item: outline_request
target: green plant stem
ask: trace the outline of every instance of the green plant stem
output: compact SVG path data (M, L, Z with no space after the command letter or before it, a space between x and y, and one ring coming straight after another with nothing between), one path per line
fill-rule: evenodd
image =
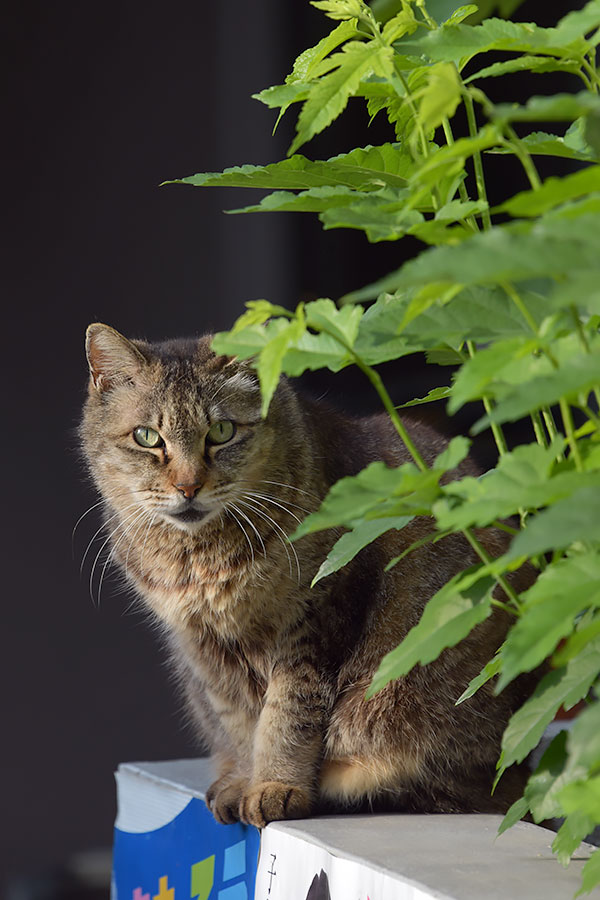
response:
M598 92L600 85L600 79L597 71L595 66L585 58L583 60L583 68L587 71L594 90L594 92Z
M492 561L487 552L469 528L464 528L462 532L471 546L477 554L483 563L487 566L491 566ZM502 575L496 574L494 576L498 584L507 596L512 602L516 610L520 610L521 605L517 595Z
M539 333L537 324L518 293L510 282L503 282L501 286L518 309L522 315L532 332L537 337Z
M586 354L590 354L591 350L590 349L589 343L581 322L578 311L575 305L571 303L570 310L576 329L579 339ZM594 395L599 408L600 410L600 391L596 386L593 390Z
M351 350L356 365L367 377L375 389L387 412L398 434L408 450L418 468L422 471L428 471L428 467L411 438L400 418L388 393L379 374L376 370L364 363L362 359Z
M479 200L487 204L488 203L481 153L478 149L473 156L476 183ZM473 101L470 91L465 91L463 95L467 116L468 127L471 138L476 138L478 132ZM490 229L492 226L491 216L488 208L482 212L482 218L484 229Z
M509 124L505 124L505 130L508 136L507 144L513 151L521 163L533 190L537 190L541 187L542 183L532 158L514 129Z
M569 446L574 459L577 471L583 472L583 463L580 452L578 443L574 433L574 427L571 410L570 406L565 398L561 398L559 402L562 418Z
M541 446L545 448L549 445L547 440L539 410L536 410L530 414L536 439Z
M507 454L507 446L503 431L499 425L494 422L490 422L490 426L500 456ZM492 403L489 397L484 394L482 400L486 414L491 417L493 409ZM466 343L470 357L473 358L476 354L476 352L473 341L466 341Z
M442 124L447 143L451 147L454 143L454 137L450 123L447 117L444 117ZM463 180L461 180L458 187L460 198L465 204L471 200ZM460 220L466 222L472 230L479 231L479 226L475 217L476 216L468 216L466 220Z

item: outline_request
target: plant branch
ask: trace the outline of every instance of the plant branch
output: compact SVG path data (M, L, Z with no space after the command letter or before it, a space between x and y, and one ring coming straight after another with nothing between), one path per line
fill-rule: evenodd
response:
M487 204L488 202L481 154L480 150L476 150L473 156L474 167L478 196L479 200ZM478 131L473 101L471 93L467 89L463 94L467 117L469 132L472 139L476 138ZM491 216L488 208L483 211L482 218L484 229L490 229L492 226Z

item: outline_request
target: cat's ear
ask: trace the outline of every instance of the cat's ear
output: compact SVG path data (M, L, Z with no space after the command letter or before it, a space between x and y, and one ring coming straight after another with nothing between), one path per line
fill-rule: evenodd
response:
M97 390L102 391L109 389L117 382L133 378L147 362L140 350L122 335L114 329L101 323L93 323L86 330L86 352L92 383Z

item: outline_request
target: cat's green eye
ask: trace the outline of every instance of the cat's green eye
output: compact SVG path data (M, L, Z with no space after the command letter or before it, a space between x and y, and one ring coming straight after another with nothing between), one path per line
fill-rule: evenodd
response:
M216 422L211 426L207 434L207 440L213 444L222 444L226 443L232 439L236 431L236 428L234 423L228 420Z
M163 446L164 442L160 434L153 428L146 426L138 426L134 429L133 434L134 439L141 447L148 448L155 448Z

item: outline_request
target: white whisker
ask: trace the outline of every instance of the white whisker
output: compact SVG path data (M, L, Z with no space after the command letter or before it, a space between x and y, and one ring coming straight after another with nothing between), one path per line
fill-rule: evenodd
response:
M233 518L243 533L249 546L251 553L252 564L254 564L255 558L254 553L254 549L251 542L249 537L241 522L240 522L232 508L233 504L229 504L226 508L226 512L228 512ZM234 507L238 513L237 507Z
M119 522L104 541L96 555L91 570L89 579L90 591L90 595L93 603L93 578L97 564L104 548L110 541L118 531L122 527L132 518L138 514L139 508L139 504L130 504L138 506L138 510L128 516L123 520ZM98 598L98 604L99 602L99 596Z
M245 491L244 496L248 498L252 497L258 505L264 508L264 504L260 503L260 500L264 500L282 509L296 520L300 524L302 520L297 515L287 508L287 506L278 501L277 501L266 495L255 493L257 492Z
M298 583L300 583L301 577L300 566L297 553L287 534L275 520L265 512L256 507L257 500L247 501L239 499L238 502L252 510L259 516L272 524L276 530L286 553L288 560L291 578L293 574L292 569L291 558L289 554L288 547L294 555L296 563L298 578Z
M229 506L232 506L235 511L246 520L251 527L255 533L258 539L262 549L263 555L265 559L267 558L266 549L264 542L260 533L253 522L251 520L246 514L232 503L230 502Z
M101 590L105 575L108 567L114 558L117 550L119 546L139 521L144 519L147 513L143 508L141 511L127 527L120 536L111 549L106 559L101 572L97 592L97 605L100 605Z

